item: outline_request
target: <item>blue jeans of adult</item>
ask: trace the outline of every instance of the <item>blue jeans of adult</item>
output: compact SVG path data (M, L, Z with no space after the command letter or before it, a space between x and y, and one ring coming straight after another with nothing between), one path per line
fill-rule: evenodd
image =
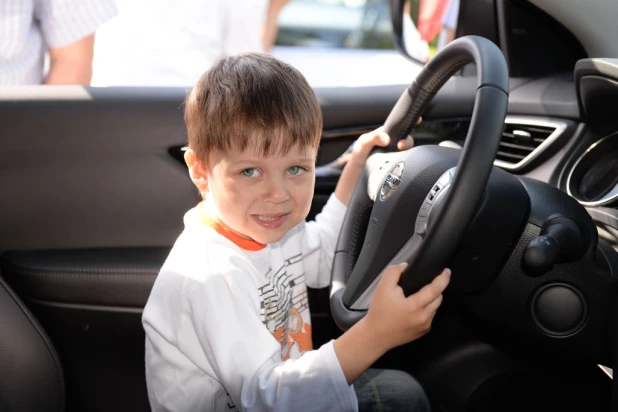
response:
M431 408L425 392L417 380L410 375L402 371L386 369L368 369L354 382L354 386L359 405L359 412L398 412L402 411L421 412L429 412Z

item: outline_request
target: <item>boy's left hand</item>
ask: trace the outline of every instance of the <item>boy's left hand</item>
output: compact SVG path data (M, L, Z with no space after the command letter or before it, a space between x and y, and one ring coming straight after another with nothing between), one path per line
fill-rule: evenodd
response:
M351 152L339 158L341 163L349 163L363 168L374 147L384 147L390 145L390 136L380 126L380 128L364 134L359 137L353 145ZM399 140L397 143L397 149L401 151L411 149L414 145L413 137L409 136L405 139ZM420 124L421 119L419 119Z
M344 167L341 175L335 189L335 195L344 205L348 205L354 189L362 172L366 162L371 153L373 148L377 146L382 147L389 145L390 141L390 136L380 127L374 131L361 135L351 147L337 160L337 164ZM408 150L414 146L413 138L409 136L408 138L400 140L397 144L398 150Z

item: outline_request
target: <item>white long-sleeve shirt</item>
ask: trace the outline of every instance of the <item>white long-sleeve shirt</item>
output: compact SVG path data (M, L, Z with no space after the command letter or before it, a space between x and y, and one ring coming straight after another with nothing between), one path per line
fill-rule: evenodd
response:
M328 286L335 247L346 208L333 195L314 222L304 222L294 228L279 242L265 246L234 236L208 217L201 205L185 214L185 229L176 242L158 276L143 314L143 323L146 333L146 371L149 399L154 411L234 411L239 410L262 411L355 411L358 407L353 387L348 385L335 353L332 341L313 351L311 345L311 322L307 296L307 286L316 288Z

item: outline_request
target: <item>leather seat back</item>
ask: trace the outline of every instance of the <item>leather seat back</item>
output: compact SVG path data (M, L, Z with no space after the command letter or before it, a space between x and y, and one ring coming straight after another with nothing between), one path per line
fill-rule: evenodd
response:
M65 394L64 383L61 365L57 354L50 340L38 322L4 280L0 276L0 412L64 411L65 405Z

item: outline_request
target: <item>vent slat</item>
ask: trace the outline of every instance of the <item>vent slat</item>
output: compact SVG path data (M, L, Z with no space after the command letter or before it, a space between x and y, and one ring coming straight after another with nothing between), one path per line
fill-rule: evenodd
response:
M524 129L530 132L545 134L549 136L555 129L551 128L544 128L528 126L525 126Z
M510 148L522 150L527 150L525 151L531 152L537 147L536 145L528 146L520 145L511 143L501 142L500 141L500 146Z
M519 161L524 159L527 156L522 155L518 155L516 154L499 151L498 150L497 157L500 156L502 156L511 159L515 159ZM499 159L502 160L504 159Z

